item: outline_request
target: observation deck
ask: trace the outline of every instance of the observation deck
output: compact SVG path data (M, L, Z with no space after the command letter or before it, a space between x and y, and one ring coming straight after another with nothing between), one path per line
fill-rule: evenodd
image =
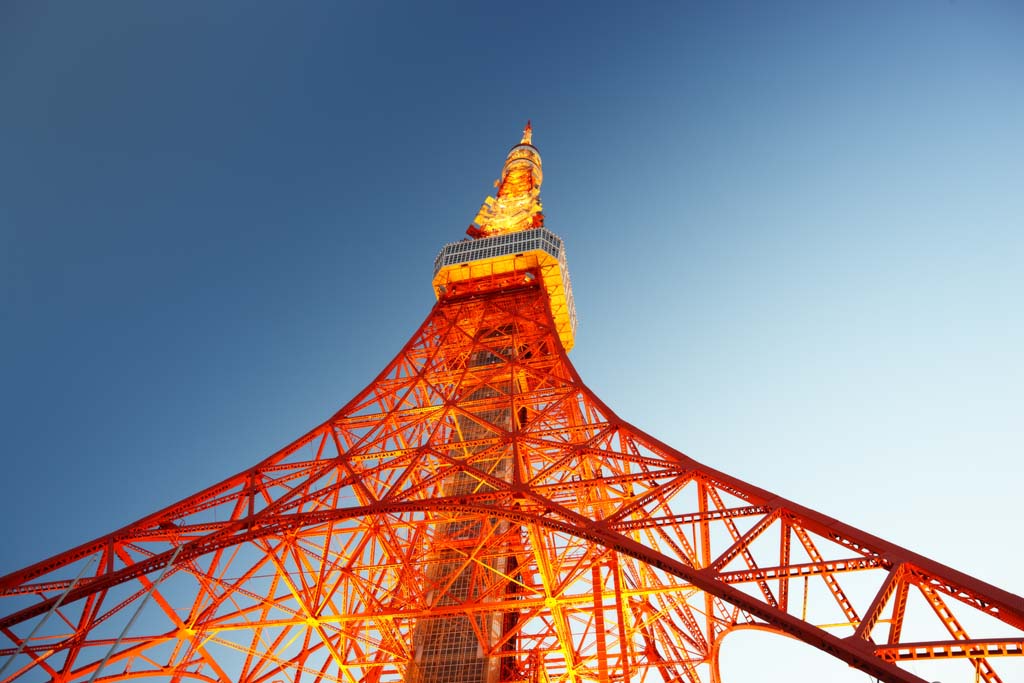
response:
M471 288L466 285L472 281L492 280L500 276L521 274L524 282L539 276L541 285L548 293L556 331L566 351L573 347L577 320L563 240L546 228L541 227L476 239L467 239L445 245L435 260L432 284L438 299L459 294Z

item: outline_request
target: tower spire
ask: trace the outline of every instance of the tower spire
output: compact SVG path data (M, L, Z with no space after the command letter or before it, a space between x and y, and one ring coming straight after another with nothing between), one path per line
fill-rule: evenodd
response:
M520 142L509 151L503 166L501 177L496 181L497 197L487 197L467 231L470 236L476 238L487 237L541 227L545 224L539 197L543 176L541 159L538 150L532 143L532 123L528 120Z
M524 129L520 144L532 144L532 127L531 122L529 118Z

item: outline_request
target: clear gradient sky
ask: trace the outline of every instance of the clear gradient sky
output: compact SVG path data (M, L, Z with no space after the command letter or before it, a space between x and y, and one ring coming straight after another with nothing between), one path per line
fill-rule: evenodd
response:
M528 117L544 161L546 224L566 240L580 321L573 361L586 382L626 420L715 467L1012 591L1024 594L1021 503L1024 466L1024 5L1018 2L708 3L590 3L120 2L60 3L8 0L0 3L0 198L1 574L119 527L254 463L329 416L376 375L429 311L431 262L443 243L461 238ZM729 683L795 678L790 655L757 660L765 635L723 665ZM801 667L806 680L866 680L828 661L820 674Z

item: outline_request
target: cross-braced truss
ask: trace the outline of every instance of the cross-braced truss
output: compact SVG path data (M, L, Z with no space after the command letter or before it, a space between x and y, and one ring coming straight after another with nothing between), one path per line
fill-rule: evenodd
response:
M581 382L555 334L545 292L537 284L439 302L420 329L375 381L328 421L256 466L127 527L0 579L0 681L189 680L248 683L335 681L361 683L454 681L471 668L476 681L533 682L608 681L715 681L722 637L737 628L769 628L811 644L884 681L922 681L899 663L945 661L944 680L1008 681L1007 671L1019 672L1024 644L1024 600L696 462L619 419Z

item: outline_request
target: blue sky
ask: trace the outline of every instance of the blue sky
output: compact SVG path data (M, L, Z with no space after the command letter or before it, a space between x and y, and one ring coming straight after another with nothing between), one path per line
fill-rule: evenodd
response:
M5 3L0 8L0 361L3 434L0 498L5 545L0 574L106 532L248 466L324 419L367 383L406 340L431 306L430 267L439 247L462 236L528 117L544 160L546 224L566 240L580 321L573 361L588 384L626 419L701 461L1020 594L1024 589L1018 571L1024 415L1024 267L1024 10L1014 2L772 3L531 4L169 3Z

